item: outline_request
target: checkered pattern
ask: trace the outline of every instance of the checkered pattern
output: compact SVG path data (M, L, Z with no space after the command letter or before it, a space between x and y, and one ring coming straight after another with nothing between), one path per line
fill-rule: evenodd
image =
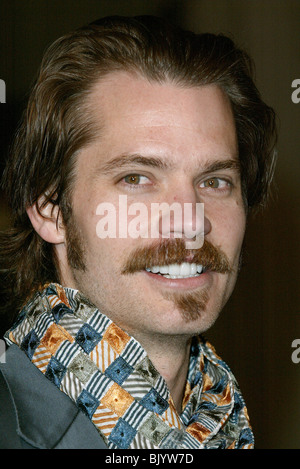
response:
M190 364L183 405L183 411L180 417L176 411L166 384L151 362L142 346L86 300L78 291L62 287L57 284L50 284L37 294L22 310L16 323L6 335L7 344L17 343L36 367L63 392L67 394L95 425L111 449L144 448L213 448L217 447L248 448L253 447L253 437L249 424L246 408L232 373L203 339L199 338L194 340L191 350Z

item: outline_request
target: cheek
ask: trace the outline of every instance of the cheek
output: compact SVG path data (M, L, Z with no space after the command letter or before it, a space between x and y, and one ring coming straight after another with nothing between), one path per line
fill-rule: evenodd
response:
M232 254L233 262L238 270L240 259L240 255L242 248L244 239L246 224L246 219L245 212L240 211L239 213L235 214L236 216L231 219L232 221L229 226L227 230L227 236L226 242L229 250Z
M96 277L100 277L105 278L108 282L110 278L118 279L127 262L131 252L135 246L137 241L129 238L123 239L116 237L99 237L97 233L96 224L94 224L94 229L85 240L85 244L86 262L88 270Z
M228 207L220 207L211 214L211 218L209 218L209 211L207 214L212 226L211 233L211 241L217 245L219 245L232 260L239 258L239 254L243 243L246 225L246 216L244 208L241 204L235 203Z

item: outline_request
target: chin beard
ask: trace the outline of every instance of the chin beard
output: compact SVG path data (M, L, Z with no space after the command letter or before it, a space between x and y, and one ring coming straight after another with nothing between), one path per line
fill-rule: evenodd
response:
M209 295L206 289L205 290L184 294L180 293L170 293L164 294L165 299L173 302L175 307L178 309L182 317L185 322L190 322L198 320L206 310L207 304L209 299Z

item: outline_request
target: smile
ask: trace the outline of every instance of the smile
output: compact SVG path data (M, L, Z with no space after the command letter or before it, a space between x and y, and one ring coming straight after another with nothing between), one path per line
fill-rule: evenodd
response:
M175 264L158 266L154 266L145 269L147 270L145 271L164 276L165 278L178 279L194 277L199 277L204 270L203 266L195 263L184 262L180 264Z

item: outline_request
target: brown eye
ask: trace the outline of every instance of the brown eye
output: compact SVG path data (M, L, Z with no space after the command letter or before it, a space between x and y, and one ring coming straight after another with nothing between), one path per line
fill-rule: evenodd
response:
M132 174L125 177L124 180L127 184L135 185L140 183L140 175L136 174Z
M133 186L143 186L151 184L151 183L148 177L138 174L129 174L123 178L123 181L127 184Z
M225 179L218 177L212 177L207 179L200 184L200 188L205 189L211 189L212 191L216 191L216 193L228 193L231 189L233 184Z
M213 189L219 188L220 184L220 180L217 178L213 178L206 180L204 183L204 187L215 188Z

